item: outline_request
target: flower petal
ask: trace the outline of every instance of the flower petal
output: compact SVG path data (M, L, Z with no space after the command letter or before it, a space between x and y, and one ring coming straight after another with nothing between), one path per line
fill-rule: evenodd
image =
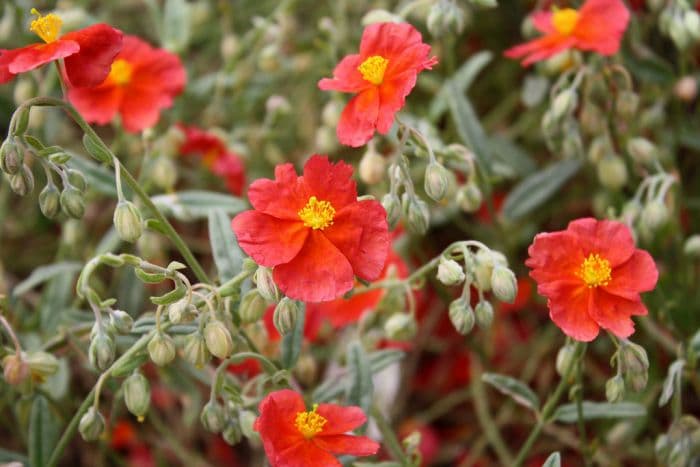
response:
M541 233L536 235L528 250L529 257L524 264L531 269L530 275L538 284L538 290L541 295L549 296L539 289L545 283L572 279L576 278L575 273L579 268L585 258L580 248L576 237L567 231L560 231L549 233Z
M68 99L86 121L99 124L107 124L116 116L123 96L123 89L119 87L107 84L91 88L84 88L68 87Z
M112 63L122 47L123 37L122 32L106 24L101 23L87 27L83 29L65 34L61 39L73 41L79 44L80 48L79 52L70 56L65 59L65 71L70 84L77 87L97 86L104 81L110 72Z
M319 436L324 436L342 434L346 433L359 427L367 421L367 417L361 408L356 406L342 406L335 404L318 404L317 413L325 418L327 422Z
M568 286L560 288L560 294L549 297L548 304L550 312L550 317L555 324L566 334L576 340L587 342L591 341L599 334L599 324L590 316L589 312L592 302L592 295L589 289L582 285L570 284Z
M331 453L317 446L314 440L304 440L304 441L277 455L271 462L272 467L341 467L342 465Z
M304 183L297 175L291 163L277 165L275 169L275 180L261 179L253 181L248 190L248 197L253 207L257 210L281 219L294 220L299 220L298 212L306 205L310 196Z
M386 58L396 57L401 55L403 51L411 46L422 42L422 37L419 31L414 27L407 23L396 23L388 22L371 24L364 29L360 46L360 55L364 58L375 55L379 55Z
M273 267L291 261L303 249L309 230L299 220L293 221L279 219L257 211L251 210L238 214L232 221L232 227L241 248L259 264L266 267Z
M60 39L54 42L43 44L34 44L18 49L5 52L11 55L12 59L8 66L8 71L13 74L17 74L32 70L40 66L55 60L67 57L76 53L80 50L80 46L76 41Z
M603 289L610 294L635 301L639 299L639 293L642 292L653 290L656 285L658 278L658 271L654 261L650 254L642 250L636 250L629 260L613 270L611 276L611 281L607 286L603 286Z
M380 446L377 442L368 437L341 434L339 435L323 436L325 435L318 436L313 439L314 444L325 450L338 454L343 454L357 456L367 456L376 454Z
M353 167L342 160L336 163L331 163L327 156L317 155L313 155L304 166L304 170L303 181L307 188L309 195L316 196L318 200L322 200L330 202L337 214L342 209L351 204L356 202L357 196L356 182L352 179Z
M380 103L379 91L375 85L361 92L352 98L342 112L336 131L339 140L341 144L353 147L359 147L367 143L373 136L377 122Z
M528 66L538 61L549 58L564 50L572 47L576 44L576 39L572 37L562 35L557 33L553 33L513 47L504 52L505 56L511 58L524 58L522 65Z
M346 92L357 93L368 87L373 85L364 79L358 69L363 60L359 54L345 56L338 64L333 71L333 79L325 78L321 79L318 83L319 90L334 90L342 92Z
M587 0L579 12L579 19L572 34L576 37L577 42L576 46L581 49L594 51L603 55L611 55L616 53L619 49L622 38L629 22L630 14L622 0Z
M586 258L590 253L596 253L608 261L611 267L615 268L620 265L629 260L635 251L635 247L631 232L628 226L621 222L608 220L597 220L593 218L584 218L570 222L566 230L575 234Z
M279 454L301 444L305 444L305 439L296 427L295 422L297 413L306 411L302 396L294 391L286 389L271 392L260 402L259 407L260 416L255 420L254 429L260 434L266 454L272 460L277 458Z
M530 16L534 26L536 29L544 34L549 34L555 32L555 29L553 25L552 20L553 13L550 11L537 11Z
M616 296L610 294L602 290L596 290L593 295L594 299L589 310L590 316L603 328L610 331L618 337L623 338L629 337L634 331L634 323L631 319L631 315L645 315L648 313L644 304L639 300L629 300Z
M316 302L332 300L339 297L352 288L353 284L353 273L351 265L345 257L321 232L311 229L302 250L290 262L276 266L273 271L273 277L278 286L288 297L308 302Z

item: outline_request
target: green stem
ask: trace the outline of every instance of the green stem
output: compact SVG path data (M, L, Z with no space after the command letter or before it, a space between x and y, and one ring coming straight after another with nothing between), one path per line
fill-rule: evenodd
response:
M581 360L576 366L576 382L575 401L577 412L577 422L582 453L584 457L584 462L587 467L592 466L591 452L590 447L587 441L587 437L583 412L583 366Z
M382 435L385 446L394 459L403 465L409 465L409 461L389 423L376 405L374 405L371 410L372 418L374 419L377 426Z

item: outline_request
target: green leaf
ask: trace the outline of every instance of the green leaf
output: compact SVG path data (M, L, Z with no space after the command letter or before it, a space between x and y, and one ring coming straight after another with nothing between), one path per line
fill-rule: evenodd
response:
M151 302L157 305L168 305L173 303L179 300L185 296L187 289L182 283L178 282L175 288L163 295L159 296L154 296L150 297Z
M362 408L364 412L368 412L371 404L373 392L373 386L371 368L366 354L360 343L356 341L349 346L347 356L347 363L350 374L350 383L347 389L347 400L348 404L358 406Z
M19 462L23 465L28 465L29 459L25 455L4 449L0 447L0 462L5 463L15 462Z
M41 467L46 465L54 447L56 442L59 428L56 423L57 418L51 413L46 398L41 395L37 395L34 399L30 414L28 442L30 465L33 467Z
M603 403L583 401L583 418L586 420L612 418L641 417L646 416L647 412L645 407L638 403L631 402ZM577 407L575 403L570 403L558 407L554 414L553 418L557 421L564 423L575 423L578 419Z
M163 18L162 39L161 41L164 47L172 51L177 52L183 51L189 42L190 34L190 28L189 13L190 7L185 0L166 0L164 8Z
M100 193L116 199L117 195L115 184L114 172L92 161L71 153L72 157L67 164L69 167L79 171L84 175L90 188L95 190Z
M451 81L446 84L450 92L449 104L451 112L458 134L466 146L472 150L476 157L476 162L484 176L488 178L491 172L491 162L489 158L490 153L485 132L469 100L459 89L455 83Z
M495 136L490 138L488 143L491 150L492 163L492 167L494 174L506 178L522 178L533 172L536 168L536 164L525 150L508 139L500 136Z
M542 467L560 467L561 465L561 457L559 452L554 452L548 457L542 465Z
M81 270L83 265L78 262L61 262L36 268L27 279L16 285L12 291L12 296L17 297L27 292L37 286L55 277L76 272Z
M241 269L244 255L237 242L232 230L230 217L224 212L220 210L214 210L209 213L208 222L209 234L213 257L219 274L220 281L224 282L234 277Z
M551 164L546 168L529 176L513 188L505 199L503 207L503 215L510 220L518 220L530 213L550 198L572 177L577 173L581 166L581 160L565 160Z
M304 336L304 330L306 310L305 304L300 304L300 311L293 331L283 337L281 345L281 361L283 368L288 369L292 368L295 364L299 356Z
M432 102L429 111L429 119L434 122L448 109L449 103L452 98L451 90L449 84L450 82L454 83L457 89L463 94L467 91L478 74L489 64L493 57L493 53L486 51L482 51L470 57L454 74L446 84L442 87L437 95Z
M229 215L233 215L239 213L247 208L247 204L239 198L225 194L213 192L194 190L156 196L151 199L161 211L168 215L172 216L179 220L188 221L199 219L207 218L212 210L220 210Z
M540 402L538 396L524 383L514 378L504 375L492 373L483 373L482 380L502 393L511 397L518 403L535 411L539 409Z
M676 388L680 387L682 372L686 362L682 358L674 362L669 366L668 373L664 382L662 392L658 403L660 407L665 405L671 398Z

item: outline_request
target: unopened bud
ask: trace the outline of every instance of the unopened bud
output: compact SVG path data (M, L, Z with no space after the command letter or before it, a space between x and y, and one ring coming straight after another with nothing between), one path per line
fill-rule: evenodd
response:
M590 135L595 135L600 134L604 131L606 119L604 117L601 110L597 105L590 103L584 103L579 118L581 127L583 131Z
M441 257L440 260L437 271L437 278L443 285L450 286L456 285L464 281L465 277L465 274L460 264L454 260Z
M229 420L224 429L222 433L222 436L225 442L230 445L233 446L239 443L242 437L242 432L237 420Z
M98 412L94 406L91 406L80 420L78 428L82 438L86 441L97 441L104 431L105 423L103 416Z
M302 353L299 358L294 368L294 373L298 380L305 386L311 386L316 379L318 372L318 365L313 355L309 353Z
M123 334L128 334L131 330L133 326L134 321L132 317L126 312L122 310L114 310L110 315L110 323L118 333Z
M40 193L38 198L40 210L44 216L50 219L54 218L57 215L60 208L60 194L55 185L52 183L45 186L45 187Z
M597 172L600 183L605 187L612 190L618 190L626 184L628 179L628 173L626 165L623 159L617 155L609 154L600 160L597 166Z
M408 196L408 194L404 192L402 203L406 218L407 225L410 231L416 234L421 235L425 234L429 226L430 216L429 209L426 203L422 200L415 197Z
M299 312L299 306L296 301L285 296L277 305L275 308L273 318L273 323L280 335L284 336L292 332L295 327Z
M578 97L576 92L572 89L566 89L557 94L553 101L551 109L553 118L559 120L574 111L578 105Z
M103 332L99 332L93 337L88 350L88 354L89 360L92 366L101 372L105 371L113 362L115 358L116 350L114 339L108 334Z
M474 310L476 321L479 327L486 329L490 327L493 321L494 313L493 308L490 302L486 301L481 301L475 306Z
M149 169L149 176L155 185L165 191L171 191L176 184L178 175L176 165L172 158L164 155L162 155L155 158Z
M9 138L4 141L0 147L0 169L9 175L13 175L18 173L23 164L23 155L16 143Z
M359 171L360 179L367 184L370 185L376 184L382 181L386 172L386 160L376 149L373 143L370 142L367 149L362 158L359 164Z
M450 303L448 314L451 322L457 332L462 335L466 335L473 329L475 322L475 318L474 313L468 301L465 298L461 297Z
M684 76L676 83L673 89L675 96L679 99L686 102L690 102L694 100L697 96L698 90L698 83L696 78L692 76Z
M669 211L663 201L659 200L652 200L643 207L641 214L641 221L644 226L653 232L664 226L669 221Z
M560 348L557 354L555 367L558 373L561 377L565 377L571 370L572 365L574 364L575 350L575 345L567 344Z
M639 107L639 96L635 92L628 90L623 90L618 95L616 101L616 110L620 117L625 119L629 119L634 117Z
M202 424L207 431L214 433L219 433L224 429L225 419L223 406L214 401L209 401L204 407L201 413L200 419Z
M449 172L444 166L436 162L430 162L426 169L424 184L424 188L427 195L435 201L440 201L446 196L449 186Z
M626 384L630 386L630 388L636 392L643 390L646 386L648 378L649 361L645 349L637 344L627 341L622 344L619 351L622 352L622 358L621 369L624 375Z
M248 410L242 410L239 414L239 420L242 434L249 440L258 440L259 436L258 432L254 428L255 423L257 416L252 411Z
M498 265L493 268L490 280L492 290L496 298L504 302L513 303L517 294L517 281L513 272L506 267Z
M253 279L260 294L264 300L276 303L280 298L280 294L276 284L274 281L271 269L260 266L256 271Z
M147 347L151 360L159 366L164 366L170 363L175 358L176 352L175 344L173 340L169 335L162 333L157 333L149 342Z
M196 332L189 335L185 338L182 357L197 368L203 368L209 361L211 357L209 350L207 348L205 340L203 336L200 332Z
M700 234L696 234L691 236L685 241L683 249L685 255L696 258L700 256Z
M230 60L235 56L238 51L240 47L240 42L237 37L233 34L228 33L224 35L220 43L220 51L222 58L226 61Z
M383 198L381 203L383 206L387 214L387 221L390 229L393 229L396 225L401 215L401 203L399 199L396 195L391 193L387 193Z
M696 11L691 9L687 11L683 14L683 23L687 32L693 39L697 41L700 37L700 14Z
M29 193L33 191L34 187L34 177L30 169L25 165L23 165L18 173L10 176L10 187L14 193L20 196L24 196Z
M652 163L656 159L657 149L653 143L647 139L642 137L636 137L630 139L627 144L627 150L631 157L637 162L641 164L648 165Z
M479 209L483 201L483 195L478 186L474 183L468 183L464 185L457 191L456 200L461 210L467 213L473 213Z
M262 72L273 72L277 70L280 63L279 58L281 55L279 48L276 44L270 44L263 47L258 56L258 66Z
M24 360L21 355L15 354L10 354L4 358L2 362L3 366L3 375L6 382L10 385L16 386L21 384L29 378L30 374L29 365Z
M176 324L188 322L195 318L196 308L185 298L184 298L169 305L167 309L169 319L172 323Z
M233 351L233 342L231 334L222 321L215 320L209 322L204 329L203 333L207 347L211 354L221 359L224 359L230 356Z
M417 325L414 317L408 313L396 312L391 315L384 324L384 329L385 333L389 339L402 341L411 339L415 336L417 329Z
M120 201L115 209L113 219L116 230L120 238L124 241L133 243L141 236L143 229L142 225L143 223L141 215L137 207L131 201Z
M53 375L58 371L59 363L55 356L49 353L41 351L36 351L34 352L30 352L26 355L25 360L29 368L32 379L42 384L49 377Z
M136 371L125 380L123 384L124 400L129 412L136 416L139 422L142 422L150 407L151 391L149 382L144 375Z
M263 316L267 308L267 303L259 291L259 289L252 289L245 294L241 300L239 311L239 316L243 324L250 324L259 321Z
M84 215L85 209L84 199L81 191L69 184L62 192L60 198L60 204L63 211L68 216L79 220Z
M625 393L625 387L624 380L620 374L617 375L609 379L606 383L605 388L606 398L608 402L613 403L621 401L624 397Z

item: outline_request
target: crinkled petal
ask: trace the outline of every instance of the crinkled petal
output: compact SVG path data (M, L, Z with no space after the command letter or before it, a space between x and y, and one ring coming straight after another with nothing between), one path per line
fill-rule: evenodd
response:
M545 283L570 279L576 279L575 273L579 270L580 266L585 258L581 250L576 236L566 231L560 231L549 233L541 233L536 235L528 250L529 257L524 264L531 269L530 275L540 286Z
M629 260L636 250L629 226L621 222L608 220L597 220L593 218L582 218L569 223L567 230L577 235L578 241L586 257L590 254L598 254L609 262L613 269Z
M602 288L610 294L632 300L638 300L640 292L653 290L656 285L658 278L658 271L654 261L650 254L642 250L636 250L630 259L612 271L610 283Z
M616 53L619 49L622 37L629 23L630 13L622 0L587 0L579 12L579 19L572 33L576 39L576 45L579 49L594 51L603 55L611 55Z
M338 454L343 454L357 456L367 456L376 454L380 446L377 442L368 437L339 434L341 435L322 436L318 436L313 439L314 444L325 450Z
M279 454L300 444L304 444L305 440L296 427L295 422L297 413L306 411L302 396L294 391L285 389L270 393L260 402L259 407L260 416L255 421L254 428L260 435L266 453L269 459L273 460L277 458Z
M361 92L352 98L342 112L336 131L339 140L341 144L353 147L359 147L367 143L373 136L377 123L380 104L380 100L378 87L373 86Z
M330 202L337 213L345 207L356 202L357 196L356 182L352 179L353 167L341 160L336 163L331 163L327 156L317 155L313 155L304 166L303 182L307 187L308 193L314 196L318 199Z
M90 26L83 29L65 34L60 40L69 40L77 42L80 47L79 52L70 56L65 59L65 71L70 85L78 87L96 86L104 81L110 72L112 63L122 47L123 37L122 32L106 24L101 23Z
M82 88L70 87L68 90L68 99L76 108L83 118L90 123L105 124L109 123L117 114L122 100L124 90L118 86L108 85L101 85L93 88Z
M388 58L400 56L403 51L415 44L422 43L422 37L419 31L414 27L407 23L395 23L389 22L371 24L364 29L360 46L360 55L365 58L376 55Z
M269 268L291 261L302 249L308 236L309 230L299 220L293 221L279 219L261 212L250 210L238 214L232 221L232 228L237 238L240 247L259 264Z
M317 413L325 418L327 422L324 426L322 431L318 436L325 436L343 434L355 429L364 424L368 419L361 408L356 406L342 406L335 404L318 404Z
M532 21L535 28L544 34L554 33L555 31L552 21L553 12L549 11L540 11L533 13L530 17Z
M339 297L352 288L354 276L352 268L347 258L319 231L311 230L302 249L290 262L276 266L273 271L273 277L278 286L288 297L308 302L316 302L332 300Z
M32 70L49 62L70 56L76 53L80 50L80 46L76 41L59 39L52 43L40 44L34 44L18 49L6 52L13 57L8 66L8 71L13 74L17 74Z
M299 220L298 212L306 205L311 195L308 193L306 185L297 175L291 162L275 166L275 180L265 179L259 179L252 182L248 190L248 197L253 207L257 210L281 219Z
M357 93L368 87L373 85L364 79L358 69L363 60L359 54L354 54L344 57L334 70L332 79L326 78L321 79L318 83L319 90L334 90L342 92L346 92Z
M417 78L417 73L412 70L408 70L407 72L391 80L385 80L379 88L380 102L376 127L378 132L382 134L387 134L390 130L393 124L396 113L404 107L406 98L416 84Z
M589 311L590 316L597 322L599 326L611 332L621 338L628 338L634 331L634 323L631 318L632 315L645 315L648 313L644 304L639 300L629 300L616 296L610 294L602 290L597 290L591 295L594 297L591 305Z
M548 304L552 321L566 334L576 340L587 342L592 341L599 334L599 325L589 314L593 299L589 289L582 285L571 284L567 287L562 287L559 294L549 297Z
M564 36L557 33L553 33L513 47L504 52L505 56L511 58L524 58L522 62L522 66L528 66L534 63L551 57L566 49L573 47L576 42L575 38L568 36Z
M278 455L271 461L272 467L341 467L342 465L332 454L316 445L315 440L304 440L304 441L286 450Z

